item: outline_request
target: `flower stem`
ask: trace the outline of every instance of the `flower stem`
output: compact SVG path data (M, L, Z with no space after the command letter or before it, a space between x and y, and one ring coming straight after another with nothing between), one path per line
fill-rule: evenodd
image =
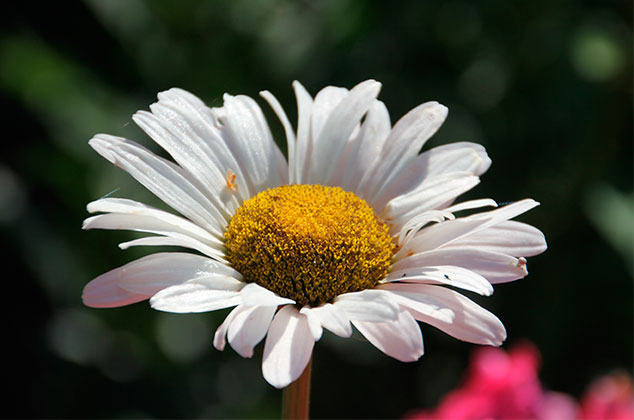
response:
M311 378L312 355L304 371L299 378L284 389L283 394L283 419L308 419L309 409L310 384Z

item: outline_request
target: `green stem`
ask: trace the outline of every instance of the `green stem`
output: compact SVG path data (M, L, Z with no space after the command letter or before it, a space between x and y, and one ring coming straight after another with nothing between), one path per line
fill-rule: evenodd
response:
M310 385L311 377L312 355L303 373L299 378L284 389L283 394L283 419L293 419L308 420L309 408Z

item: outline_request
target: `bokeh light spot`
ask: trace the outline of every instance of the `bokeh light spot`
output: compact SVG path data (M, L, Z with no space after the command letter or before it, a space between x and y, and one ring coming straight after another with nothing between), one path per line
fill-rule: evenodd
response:
M485 111L493 108L502 100L506 92L509 77L506 68L499 60L486 58L475 61L466 69L460 77L458 84L460 90L465 99L481 110Z
M98 317L85 311L73 309L59 312L50 322L48 326L48 337L49 343L55 353L60 357L66 360L79 364L88 364L95 363L104 358L110 339L110 337L106 327Z
M202 315L197 315L193 314L183 315L162 314L158 318L155 330L156 338L160 347L164 354L176 361L183 362L190 362L200 358L206 351L210 349L212 339L211 334L211 326Z
M605 81L614 77L622 68L625 60L623 51L615 38L607 32L591 28L583 28L577 35L573 41L572 46L571 58L575 70L584 78L591 81Z

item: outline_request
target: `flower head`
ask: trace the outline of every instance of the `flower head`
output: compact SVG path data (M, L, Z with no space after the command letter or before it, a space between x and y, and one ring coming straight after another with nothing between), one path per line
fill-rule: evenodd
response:
M265 380L282 389L301 375L324 328L341 337L351 336L353 326L381 351L401 361L416 361L423 353L423 341L417 321L428 323L463 341L499 346L506 337L505 329L497 317L453 289L459 288L490 296L493 284L520 279L527 274L525 257L542 253L547 246L539 229L509 220L539 204L529 199L457 219L455 212L497 206L490 198L453 204L456 197L475 186L491 162L482 146L464 142L437 147L420 154L420 149L444 121L448 109L435 102L424 103L410 111L392 127L385 104L376 99L381 85L371 79L350 90L329 86L312 98L299 83L293 83L298 105L297 131L293 128L277 99L267 91L260 93L280 119L287 137L288 160L278 150L260 107L250 97L225 95L222 108L207 108L199 98L178 88L159 93L158 102L134 115L133 120L174 159L163 159L133 141L107 135L96 135L89 144L105 158L125 170L181 216L126 199L104 198L88 204L88 211L104 213L86 219L84 229L126 229L154 234L119 245L180 246L197 252L156 252L97 277L86 286L83 296L85 304L95 307L116 307L148 299L154 309L173 312L201 312L234 307L215 333L214 346L222 350L228 342L241 356L252 357L255 346L266 337L262 367Z

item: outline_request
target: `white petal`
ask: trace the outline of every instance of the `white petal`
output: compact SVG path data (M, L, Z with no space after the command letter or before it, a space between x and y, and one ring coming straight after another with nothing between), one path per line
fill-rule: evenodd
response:
M458 339L478 344L499 345L506 339L506 332L503 325L497 317L461 294L447 288L439 286L420 284L400 285L407 286L412 290L416 289L418 293L436 301L443 306L451 309L455 315L453 321L449 322L432 314L427 314L416 312L411 312L417 320L427 323Z
M479 274L487 279L490 283L498 283L507 282L525 277L528 273L526 266L526 260L513 257L508 255L477 248L470 248L446 247L413 255L405 259L395 262L392 267L393 271L397 271L404 270L410 267L419 267L445 265L458 265Z
M364 162L368 162L378 157L385 144L391 130L391 122L388 110L382 101L374 100L362 124L359 136L359 159Z
M448 220L456 219L453 214L444 210L429 210L425 212L418 214L407 221L401 228L397 241L399 247L403 248L417 232L425 226L431 223L439 223ZM392 230L396 230L393 227Z
M407 245L397 252L395 259L399 259L408 254L434 249L440 246L445 245L474 233L495 225L517 216L539 205L536 201L529 199L525 199L488 212L478 213L470 216L447 221L427 227L418 232Z
M311 137L315 153L311 155L311 158L316 158L320 144L320 134L327 125L329 118L337 106L339 105L349 92L349 90L341 87L328 86L319 91L315 97L312 109L311 120ZM336 165L329 173L328 179L321 179L318 183L325 185L341 186L340 180L343 176L344 164L349 158L352 139L359 128L358 122L354 127L346 139L339 132L337 137L343 145L343 149L336 156ZM310 162L310 166L323 166L321 161Z
M490 199L475 199L477 200L472 200L459 203L446 208L445 211L454 212L479 208L486 207L498 207L498 204L494 200Z
M99 154L129 173L144 186L167 204L200 226L221 237L227 221L217 208L193 185L184 173L182 169L168 161L157 156L148 150L135 143L125 139L106 135L96 135L89 143Z
M190 116L177 113L172 108L160 102L150 106L153 113L139 111L133 116L133 120L158 144L165 149L184 170L188 172L213 205L228 215L232 215L241 203L227 185L226 178L226 168L218 167L219 162L210 157L211 153L206 142L199 138L196 133L191 127L189 122Z
M313 130L315 140L311 158L311 162L306 183L315 184L327 184L337 166L338 161L337 157L341 155L353 131L378 95L381 85L377 81L368 80L352 88L330 113L327 120L323 125L323 129L318 134ZM314 118L321 114L313 112L313 125L317 124ZM318 103L316 99L315 108Z
M402 249L416 233L427 224L432 223L439 223L445 220L451 220L455 219L453 212L484 207L497 207L497 203L493 200L489 199L476 199L453 205L442 210L429 210L412 216L400 229L398 237L398 244ZM399 220L400 224L391 226L392 231L396 231L398 226L402 225L402 220Z
M447 108L435 102L427 102L413 109L400 119L393 128L385 143L380 160L372 172L368 172L361 183L360 190L375 191L372 196L367 198L371 204L383 194L401 172L415 159L426 140L430 138L443 123L447 115Z
M289 160L288 162L289 168L289 184L292 184L296 183L295 176L296 178L295 169L295 156L296 154L295 149L297 140L291 124L287 116L279 102L269 91L263 91L259 93L269 104L282 124L284 128L287 141L287 152Z
M119 268L116 281L119 286L131 292L152 295L165 288L192 280L202 279L220 276L225 280L217 280L231 284L232 288L244 283L240 282L241 275L231 268L221 263L202 256L188 253L175 253L160 253L152 254L129 263Z
M248 307L241 304L236 310L236 313L229 326L227 334L228 340L233 349L243 357L248 358L252 357L254 352L254 347L265 337L274 315L277 308L276 306L252 306Z
M153 236L140 238L118 244L120 249L124 250L134 246L177 246L196 250L223 263L227 263L224 257L224 253L217 249L208 246L190 237L184 236L182 237L176 234L171 234L167 236Z
M299 312L307 317L307 319L309 328L314 341L316 342L320 340L323 334L323 329L321 324L321 320L318 317L311 313L312 308L308 306L304 306Z
M398 269L390 272L385 281L390 282L424 283L429 284L443 284L468 290L482 295L489 296L494 292L490 282L484 277L472 271L459 267L449 265L429 266L420 266L415 263L411 263L409 268L403 268L402 266Z
M397 319L385 322L377 322L351 321L354 325L370 343L386 354L398 360L405 362L417 361L423 355L424 351L422 336L420 329L414 318L407 311L401 311Z
M87 306L97 308L111 308L124 306L139 302L150 298L152 294L145 294L133 293L118 286L118 280L120 277L121 266L103 274L90 281L83 289L82 298L83 303Z
M478 176L482 175L491 166L491 160L488 156L484 147L479 144L468 142L458 142L450 144L439 146L421 154L420 157L421 162L416 163L424 168L428 175L432 175L449 172L458 171L466 171Z
M374 322L378 322L397 319L399 311L398 306L387 294L380 290L369 289L361 291L343 294L339 296L333 301L338 310L341 310L349 320L356 320Z
M455 315L454 311L436 299L418 291L415 284L404 284L392 283L380 286L381 289L390 293L393 299L403 308L407 309L407 311L417 319L421 316L429 316L443 321L449 323L453 322Z
M163 311L178 313L195 313L212 311L238 305L241 301L239 290L244 283L238 282L232 282L230 277L226 276L213 276L215 277L203 278L166 288L154 295L150 300L152 308Z
M295 172L295 182L300 184L305 182L313 149L311 135L311 118L313 102L312 98L301 84L294 80L293 85L297 101L298 115L296 155L293 161L295 167L290 169Z
M87 230L94 229L128 230L151 233L164 236L176 241L180 242L179 246L195 249L217 259L224 260L223 243L217 239L211 240L202 240L198 237L189 234L174 226L153 217L139 214L109 213L91 217L84 220L82 228Z
M337 335L346 338L352 334L352 330L350 322L345 313L336 306L330 303L325 303L318 307L312 308L306 307L302 308L300 312L304 314L308 317L309 323L313 320L321 327L325 328Z
M85 220L83 224L83 229L112 229L117 230L122 229L164 235L160 245L175 245L195 249L211 257L224 262L224 254L221 250L222 246L219 241L211 246L185 234L168 230L172 227L165 224L151 217L141 215L129 214L110 213L91 217ZM159 245L156 239L144 239L121 244L122 250L130 246L141 245ZM174 243L166 243L170 241Z
M368 111L361 127L359 134L352 143L346 160L339 163L343 168L343 178L339 184L344 190L355 192L359 197L364 198L367 196L367 192L358 190L359 184L366 173L371 170L377 164L379 156L391 129L391 123L388 111L383 102L375 100Z
M488 251L506 254L518 257L528 257L540 254L548 248L543 233L534 227L524 223L513 221L506 221L462 238L446 245L447 248L470 247L477 248Z
M87 205L87 210L91 213L99 212L116 213L138 216L145 216L144 229L135 229L133 223L125 223L125 228L119 228L115 223L108 223L108 227L102 227L101 222L99 226L84 222L84 229L98 228L105 229L126 229L157 233L153 231L166 232L178 232L194 238L209 245L216 244L223 244L220 240L212 235L204 229L186 219L153 207L129 199L113 198L104 198L92 202Z
M126 305L147 299L162 289L204 275L209 275L219 273L232 276L241 276L236 271L220 263L198 255L183 253L156 253L139 259L105 273L96 278L86 285L82 297L86 305L96 307L114 307Z
M439 223L445 220L452 220L455 218L453 214L445 210L430 210L414 216L401 227L397 242L399 247L404 247L411 238L422 228L426 225L432 223Z
M270 306L277 307L278 305L295 304L293 300L281 297L269 290L254 283L248 283L241 291L243 305L250 306Z
M241 201L248 199L251 195L243 182L246 176L227 145L222 138L215 117L210 109L199 98L188 92L176 87L158 94L160 107L154 107L153 111L159 115L163 121L171 122L170 129L180 138L174 146L187 149L178 153L186 153L200 154L195 160L201 163L203 169L207 164L209 169L197 175L206 178L212 183L224 180L228 169L237 175L236 181L237 189L230 192L239 197ZM220 198L224 199L227 191L222 191Z
M432 210L441 209L445 207L459 195L469 190L479 183L479 178L468 173L464 172L460 172L441 175L429 178L415 189L390 201L381 214L384 220L389 220L392 225L395 232L399 232L401 227L405 224L412 218L427 211Z
M289 305L281 308L271 323L266 339L263 355L262 370L265 380L275 387L280 389L285 387L297 379L302 374L310 359L314 345L314 340L311 334L306 316L300 313L294 306Z
M385 192L373 202L376 208L381 208L392 199L411 190L428 178L452 172L466 172L478 176L485 172L492 163L483 146L474 143L464 142L458 142L433 148L415 157L398 176Z
M221 123L220 129L223 137L241 168L251 196L268 188L272 188L288 182L288 168L285 160L273 139L268 125L260 108L254 100L244 95L232 96L225 93L223 107L213 109Z
M344 88L332 86L327 86L319 91L315 97L313 103L311 115L311 138L316 141L323 130L327 125L329 117L349 92L349 90Z
M221 351L225 349L226 343L226 337L228 328L236 314L244 308L240 305L238 305L229 313L223 322L216 330L214 335L213 344L215 348Z

